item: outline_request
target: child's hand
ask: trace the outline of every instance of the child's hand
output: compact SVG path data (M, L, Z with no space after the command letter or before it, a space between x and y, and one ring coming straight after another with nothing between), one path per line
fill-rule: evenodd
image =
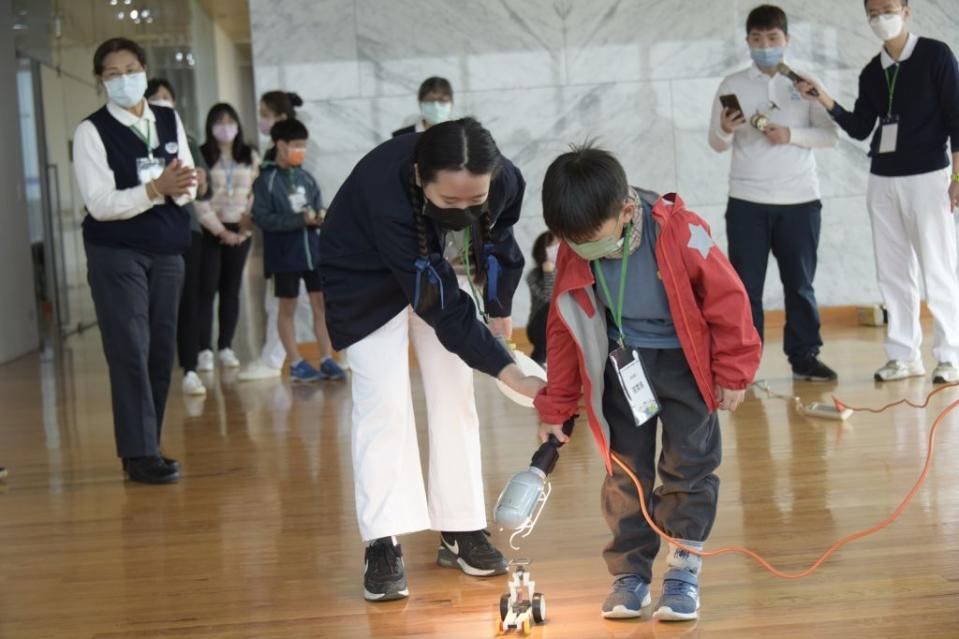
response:
M569 441L569 436L564 433L562 424L556 425L540 423L539 428L539 438L542 443L548 441L550 435L555 436L561 443L565 443Z
M733 412L738 408L743 401L745 396L745 389L741 390L736 390L726 389L717 385L715 391L716 398L720 409L726 410Z
M542 265L542 269L544 273L551 273L555 271L555 264L551 261L546 260Z

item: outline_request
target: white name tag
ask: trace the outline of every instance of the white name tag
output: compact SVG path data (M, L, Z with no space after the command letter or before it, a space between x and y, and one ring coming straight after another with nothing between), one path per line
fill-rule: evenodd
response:
M631 349L619 348L610 354L610 358L616 371L622 389L631 409L637 427L642 426L659 413L661 409L660 405L650 385L642 362L637 352Z
M305 189L303 186L297 186L295 192L288 194L289 202L292 209L295 213L301 213L307 208L307 199Z
M160 177L165 167L165 160L161 158L143 157L145 158L138 158L136 162L137 171L140 184L146 184Z
M891 153L896 152L898 135L898 125L899 123L898 116L892 116L890 117L882 118L881 122L880 137L880 142L878 152L880 154Z

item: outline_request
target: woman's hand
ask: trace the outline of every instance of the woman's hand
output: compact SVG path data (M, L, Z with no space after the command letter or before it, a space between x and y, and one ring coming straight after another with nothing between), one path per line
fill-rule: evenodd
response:
M196 170L197 197L202 197L207 194L208 186L207 174L204 169L197 167Z
M505 367L499 374L498 379L514 391L529 398L535 398L539 391L546 386L546 382L540 378L533 376L526 376L519 367L514 363Z
M160 176L151 183L156 191L158 191L162 196L174 198L188 194L190 189L196 182L196 170L192 167L184 166L179 159L175 159L170 164L166 165Z
M240 234L231 231L225 228L217 237L219 239L220 243L226 246L237 246L246 241L246 237Z

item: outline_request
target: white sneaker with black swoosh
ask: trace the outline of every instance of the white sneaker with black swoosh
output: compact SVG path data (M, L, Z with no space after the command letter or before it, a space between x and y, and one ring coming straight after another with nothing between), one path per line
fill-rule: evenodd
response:
M507 561L500 552L489 541L490 532L483 530L465 532L441 532L441 542L438 552L437 563L441 566L458 569L471 576L484 577L505 574L507 570Z

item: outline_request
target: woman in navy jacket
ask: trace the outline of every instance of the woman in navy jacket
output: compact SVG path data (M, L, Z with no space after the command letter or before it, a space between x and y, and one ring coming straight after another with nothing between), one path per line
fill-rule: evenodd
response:
M320 266L327 306L327 321L334 349L347 349L352 372L353 415L352 446L357 512L361 534L366 543L365 598L376 601L406 597L408 590L397 535L427 529L441 531L438 563L479 577L504 573L507 563L487 539L477 416L473 391L473 368L496 377L523 394L534 395L542 383L523 376L498 338L510 336L511 299L523 273L523 258L511 231L520 214L525 184L519 170L501 155L490 133L472 118L438 124L422 134L400 136L377 147L358 163L331 203L320 240ZM429 427L429 490L424 492L412 405L408 350L411 343L416 354L426 395ZM453 264L461 264L465 275L458 277ZM475 289L479 310L467 289Z

